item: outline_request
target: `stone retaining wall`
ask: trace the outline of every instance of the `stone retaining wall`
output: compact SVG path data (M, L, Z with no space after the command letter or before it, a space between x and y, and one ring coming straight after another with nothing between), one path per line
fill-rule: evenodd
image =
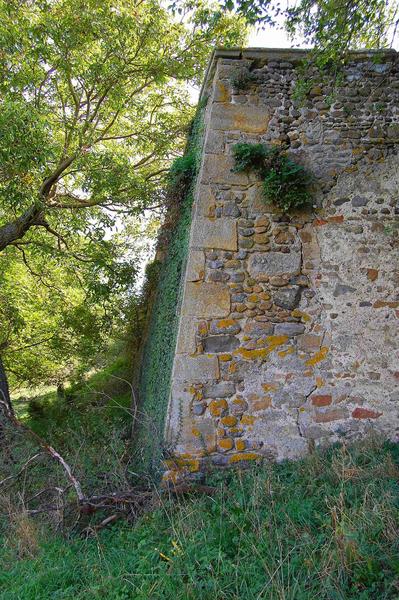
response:
M265 457L275 460L299 457L317 445L360 436L372 428L395 440L399 433L399 414L397 334L398 300L397 290L398 244L397 215L399 211L399 60L396 52L355 52L344 73L342 86L333 91L329 74L317 75L303 102L296 99L298 68L305 51L256 49L243 51L215 51L201 95L209 95L203 160L196 191L189 252L165 436L172 458L166 461L166 478L176 480L182 473L199 471L206 464L226 466ZM254 173L233 173L232 146L239 141L286 145L293 159L305 166L314 176L314 208L287 215L264 203L260 181ZM249 69L250 77L246 90L237 91L232 84L241 68Z

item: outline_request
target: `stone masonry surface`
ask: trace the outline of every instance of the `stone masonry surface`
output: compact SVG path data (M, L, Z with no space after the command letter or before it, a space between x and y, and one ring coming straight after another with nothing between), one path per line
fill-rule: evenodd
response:
M165 437L173 457L165 461L165 478L174 481L190 473L193 478L207 465L243 464L262 458L277 460L300 457L314 447L360 436L372 429L393 440L399 437L399 376L397 322L399 316L398 265L399 162L397 155L399 140L399 57L395 51L354 53L345 68L342 86L333 91L328 74L314 73L316 83L303 102L293 99L299 64L305 55L304 51L252 49L214 52L201 96L208 97L203 158L196 190L189 256L186 272ZM239 141L287 146L289 155L312 172L314 207L284 215L263 201L261 183L254 173L234 173L231 149ZM236 69L245 67L253 74L248 89L238 91L230 84Z

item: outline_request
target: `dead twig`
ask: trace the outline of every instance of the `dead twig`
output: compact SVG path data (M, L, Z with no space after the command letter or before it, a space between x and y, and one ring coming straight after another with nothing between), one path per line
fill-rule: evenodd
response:
M70 466L58 452L50 445L45 442L42 438L26 425L19 421L10 409L6 401L0 400L0 405L2 405L6 416L13 425L26 433L37 442L40 447L62 466L69 480L72 484L75 490L79 503L84 504L85 500L85 496L83 493L82 488L80 483L73 474Z

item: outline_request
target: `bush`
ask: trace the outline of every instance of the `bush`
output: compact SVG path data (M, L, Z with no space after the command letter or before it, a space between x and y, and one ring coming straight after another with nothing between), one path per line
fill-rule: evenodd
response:
M309 191L309 185L311 181L311 177L304 167L296 163L286 155L284 151L276 147L269 147L263 144L239 143L233 146L233 154L235 161L234 171L239 172L252 169L259 173L263 180L263 189L265 200L276 205L285 212L294 209L303 207L311 202L311 195Z

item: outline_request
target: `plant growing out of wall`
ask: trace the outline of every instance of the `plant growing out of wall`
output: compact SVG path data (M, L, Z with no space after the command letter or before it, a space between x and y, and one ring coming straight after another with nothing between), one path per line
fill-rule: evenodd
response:
M278 147L270 147L264 144L240 143L233 146L233 156L235 160L234 172L240 172L250 170L255 170L263 180L263 192L266 201L274 204L286 212L294 209L303 207L311 202L311 195L309 188L311 177L305 168L289 158L284 150Z
M230 82L235 91L239 92L247 90L254 81L255 79L254 75L250 72L249 68L245 66L246 67L238 67L234 69L230 77Z
M195 152L191 151L183 156L176 158L172 164L169 174L169 183L173 186L178 186L185 185L192 180L195 174L196 170L196 157Z

